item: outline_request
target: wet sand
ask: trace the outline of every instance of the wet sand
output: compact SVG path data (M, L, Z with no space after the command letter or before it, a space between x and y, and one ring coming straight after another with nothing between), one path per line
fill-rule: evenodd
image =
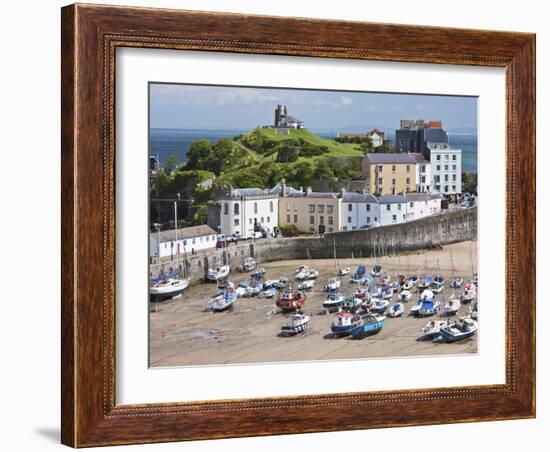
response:
M281 326L288 323L290 315L279 312L275 306L275 298L267 299L261 296L238 299L231 310L218 313L205 312L204 308L208 300L219 291L215 284L202 283L188 288L180 298L160 303L150 303L150 366L155 367L242 363L275 362L387 357L408 357L418 355L460 354L477 352L477 336L456 343L444 344L417 340L421 329L427 322L440 317L416 318L406 315L419 296L415 293L412 300L405 304L405 316L386 319L384 327L379 333L361 340L352 340L348 338L333 338L329 327L336 313L326 314L322 304L326 297L322 290L329 278L334 277L336 272L334 259L312 260L303 261L282 261L259 264L267 270L266 279L276 279L286 275L297 289L297 283L293 278L295 269L303 264L318 270L320 274L313 289L307 292L306 301L303 311L311 316L311 328L299 335L287 338L278 337ZM435 250L404 256L384 257L378 260L394 281L397 273L424 275L426 265L431 275L439 274L438 261L441 274L445 276L445 292L436 297L442 306L454 291L448 287L452 276L451 249L454 266L454 276L462 276L467 282L477 270L470 257L476 262L476 242L464 242ZM356 258L338 260L339 267L351 267L351 274L342 278L341 294L352 293L356 285L349 283L349 277L361 262L365 263L369 272L376 260ZM229 278L236 284L249 278L248 274L232 273ZM462 305L458 314L463 315L468 312L470 304ZM396 301L397 295L393 295L392 304Z

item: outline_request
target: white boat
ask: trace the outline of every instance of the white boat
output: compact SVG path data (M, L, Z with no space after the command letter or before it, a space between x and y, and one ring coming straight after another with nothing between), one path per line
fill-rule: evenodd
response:
M340 288L341 282L341 281L335 278L331 278L325 287L325 291L335 291Z
M257 264L255 260L251 257L249 257L244 260L243 264L238 267L237 266L237 271L242 272L249 272L253 270L256 266Z
M382 298L386 300L391 300L393 296L393 289L391 288L384 288L382 291Z
M289 280L285 277L280 277L279 280L273 282L273 286L280 289L282 288L286 288L288 285Z
M442 315L449 316L455 315L459 310L461 305L460 300L454 297L454 294L445 304L442 311Z
M235 290L237 297L244 297L248 292L249 284L246 282L241 282Z
M374 301L371 300L370 304L369 302L369 308L371 312L378 313L384 313L388 307L390 303L388 300L382 299L373 299Z
M346 267L339 270L338 275L339 276L343 276L349 274L350 270L350 267Z
M422 305L423 301L422 299L419 299L411 308L409 312L409 316L410 315L416 316L416 314Z
M464 281L464 279L460 277L455 277L451 283L451 288L457 289L461 287Z
M476 286L472 283L468 283L465 287L463 292L460 297L460 300L464 303L469 303L473 301L475 299L476 295Z
M396 317L400 317L404 312L404 307L403 303L399 302L391 306L391 307L387 313L389 316L394 318Z
M263 296L266 298L272 298L276 295L277 289L274 287L269 287L263 291Z
M308 290L312 289L314 285L314 281L310 279L306 279L298 285L298 290L305 291L303 290Z
M432 292L437 294L441 293L444 289L444 283L442 282L434 281L431 286L430 289Z
M208 270L207 279L211 281L217 281L224 278L228 275L230 271L230 267L227 265L223 265L221 266L213 267Z
M182 293L184 289L188 288L189 282L187 279L181 279L169 278L160 281L150 286L150 295L155 298L172 297Z
M408 280L401 286L402 291L411 291L413 288L414 287L413 283L409 280Z
M300 312L295 312L297 313L291 315L290 323L281 327L280 336L292 336L298 334L302 332L306 329L310 327L310 317Z
M399 294L398 299L404 302L407 302L411 300L413 296L412 292L409 290L402 290Z
M469 316L473 319L477 321L478 319L478 302L476 301L474 301L470 307L469 312Z
M420 339L432 339L438 335L442 327L446 326L448 325L447 321L439 320L432 320L425 325L421 330Z
M209 302L210 308L213 312L220 312L228 309L232 307L237 298L236 294L235 289L232 283L228 283L230 284L224 289L224 291Z
M334 312L339 310L344 300L344 297L340 295L336 294L330 294L327 298L323 303L323 307L329 312Z
M458 320L450 325L443 327L440 331L438 335L435 340L439 342L455 342L473 336L478 329L478 322L470 317L463 317Z
M309 277L311 270L308 268L310 267L302 266L295 274L295 278L298 280L302 280L309 279Z

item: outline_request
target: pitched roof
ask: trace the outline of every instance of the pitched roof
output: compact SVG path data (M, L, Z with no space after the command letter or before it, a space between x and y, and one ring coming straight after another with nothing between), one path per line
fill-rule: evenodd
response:
M409 155L418 163L429 163L429 161L425 159L424 155L420 153L410 153Z
M381 203L387 204L398 203L404 203L406 202L406 198L404 196L400 195L384 195L378 197L378 201Z
M377 203L378 201L375 196L369 193L346 192L343 196L343 201L350 203Z
M439 194L426 192L421 192L423 193L405 193L405 198L409 201L424 201L437 199L441 199L444 197L443 196Z
M339 194L338 193L326 192L293 192L291 193L287 193L286 197L291 197L296 198L301 197L327 199L337 199Z
M365 156L371 164L405 164L409 163L413 164L417 162L410 154L406 153L370 153Z
M197 225L199 226L194 226L182 228L178 228L177 233L178 240L181 239L185 239L218 234L210 226L206 225ZM175 240L176 236L176 229L161 231L160 234L160 243ZM158 237L159 233L155 232L150 234L155 237Z

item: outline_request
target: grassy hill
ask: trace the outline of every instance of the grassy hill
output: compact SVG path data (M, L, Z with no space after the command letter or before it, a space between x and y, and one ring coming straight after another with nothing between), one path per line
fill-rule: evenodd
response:
M256 128L241 137L237 142L260 155L262 160L273 161L276 157L276 152L270 152L270 150L275 150L277 146L287 141L289 142L299 140L312 145L327 148L327 152L319 155L308 157L299 156L299 160L304 160L311 159L315 160L321 157L362 157L363 154L359 145L347 143L339 143L333 140L326 139L322 138L306 129L289 129L289 135L279 135L274 128Z

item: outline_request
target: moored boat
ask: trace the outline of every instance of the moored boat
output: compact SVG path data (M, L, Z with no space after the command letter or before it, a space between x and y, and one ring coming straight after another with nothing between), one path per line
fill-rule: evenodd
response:
M404 301L402 302L407 302L411 300L413 296L412 292L409 290L402 290L399 294L398 296L399 300Z
M380 313L384 313L388 307L390 303L388 300L384 299L373 299L371 303L369 304L369 308L371 312Z
M324 289L325 291L329 292L334 291L340 288L341 283L339 279L334 278L330 278L328 282Z
M361 278L362 279L366 272L366 267L362 264L358 266L358 267L354 274L350 277L350 282L355 283L360 282Z
M345 336L351 334L351 331L360 324L362 320L361 316L345 311L347 312L341 312L336 315L331 325L331 330L333 334L338 337L341 336Z
M371 273L371 275L376 277L380 276L383 270L382 266L377 264L373 266Z
M475 299L476 295L476 286L472 283L468 283L465 287L463 292L460 297L461 302L464 303L469 303L473 301Z
M262 293L265 298L272 298L276 295L277 289L274 287L270 287L266 289L264 289L264 291Z
M438 335L442 327L443 327L448 325L447 321L439 320L432 320L425 325L421 330L420 338L419 339L423 340L432 339Z
M453 294L443 307L442 314L442 315L447 316L451 316L456 314L459 310L461 305L460 300L456 298Z
M228 265L222 265L220 266L214 267L209 269L207 275L207 279L214 282L224 278L229 275L230 269Z
M353 339L361 339L368 336L373 335L377 333L383 328L385 321L386 317L382 315L369 313L364 315L363 315L358 325L351 330L351 335Z
M439 302L434 299L429 299L423 301L416 313L417 318L418 317L428 317L436 314L438 311L440 304Z
M150 286L149 291L150 295L153 300L159 300L174 297L181 294L189 285L189 280L185 279L169 278L161 279L155 283Z
M286 289L279 297L276 302L276 306L285 312L293 311L302 307L305 302L305 298L303 293L298 291L294 292L290 289Z
M303 281L298 285L298 290L303 291L307 290L311 290L314 286L314 280L308 279L307 279Z
M464 317L459 319L450 325L443 327L434 341L443 342L454 342L468 338L474 335L478 329L478 322L470 317Z
M338 276L344 276L350 273L350 267L346 267L341 269L338 272Z
M310 327L310 316L306 315L299 311L291 315L290 323L281 327L280 336L292 336L303 332Z
M255 260L251 257L247 257L241 265L237 267L237 271L242 272L248 272L253 271L257 264Z
M323 307L329 312L334 312L339 310L342 305L344 298L343 296L336 294L329 294L327 298L323 303Z
M457 289L461 287L464 281L464 279L460 277L457 277L453 279L450 286L452 288Z
M387 313L389 316L394 318L402 316L404 312L404 307L403 303L399 302L391 306Z

